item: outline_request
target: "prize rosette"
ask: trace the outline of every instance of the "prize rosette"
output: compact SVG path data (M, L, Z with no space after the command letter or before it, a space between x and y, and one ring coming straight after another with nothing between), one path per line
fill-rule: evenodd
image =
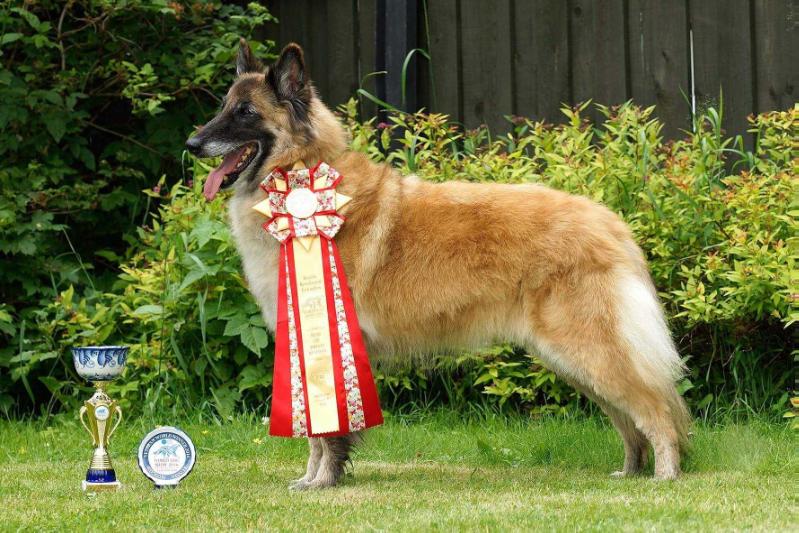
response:
M344 271L334 238L346 219L338 211L351 199L335 191L343 176L323 161L314 167L288 170L277 167L259 186L268 196L252 208L268 218L262 227L280 243L278 295L272 406L270 417L270 435L290 437L325 437L340 436L381 424L383 420L371 369Z

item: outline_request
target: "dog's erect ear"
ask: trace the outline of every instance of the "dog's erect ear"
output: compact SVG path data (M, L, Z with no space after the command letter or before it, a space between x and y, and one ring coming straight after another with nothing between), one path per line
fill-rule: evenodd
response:
M267 78L279 100L289 100L304 99L307 82L303 52L300 46L294 43L290 43L283 50L278 60L269 70Z
M244 38L240 38L240 46L238 52L236 65L237 69L237 75L241 75L250 72L263 72L263 65L254 56L248 44Z

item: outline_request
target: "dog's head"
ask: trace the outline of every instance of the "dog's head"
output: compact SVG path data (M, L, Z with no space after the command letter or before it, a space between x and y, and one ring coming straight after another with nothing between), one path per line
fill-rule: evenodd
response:
M204 194L210 201L221 188L231 187L236 182L254 186L262 175L261 169L290 164L309 156L321 157L320 132L336 129L337 146L345 141L336 119L318 99L307 75L302 49L293 43L286 46L275 63L266 69L253 55L247 43L242 38L237 59L237 77L224 99L220 110L216 116L187 141L186 147L193 155L203 158L224 156L223 163L209 174L204 187Z

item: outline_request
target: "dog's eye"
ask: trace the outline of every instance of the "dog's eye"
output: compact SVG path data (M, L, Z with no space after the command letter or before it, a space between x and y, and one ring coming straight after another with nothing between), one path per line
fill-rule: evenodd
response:
M244 103L239 105L237 109L237 113L243 116L255 115L256 113L252 105L248 103Z

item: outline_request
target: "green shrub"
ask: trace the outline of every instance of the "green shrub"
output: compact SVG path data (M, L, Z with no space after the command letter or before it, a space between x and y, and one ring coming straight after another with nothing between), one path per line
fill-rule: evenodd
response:
M643 109L627 104L613 108L599 107L607 119L602 129L593 128L583 115L586 105L563 109L567 123L555 126L514 117L514 133L492 141L484 128L462 133L446 124L446 116L418 114L391 116L391 124L358 123L351 106L347 114L356 148L432 180L455 179L512 182L536 181L602 202L626 219L649 258L652 274L672 320L674 335L692 373L680 386L699 413L767 411L778 414L784 406L791 373L791 333L787 328L799 318L795 264L797 253L797 168L799 164L799 107L749 118L758 143L754 152L744 152L742 139L726 139L721 128L721 117L713 108L695 119L695 132L676 142L663 143L660 136L661 124L652 117L653 108ZM509 380L494 378L486 393L525 402L529 379L516 376ZM504 354L500 361L524 363L524 359Z
M68 1L42 0L34 2L3 2L0 11L0 171L0 295L0 407L15 403L24 410L41 401L38 394L44 383L52 390L64 375L59 363L66 339L43 339L40 322L55 320L64 312L48 304L73 284L91 302L97 302L114 281L126 251L124 236L133 233L159 199L140 194L165 174L180 180L182 146L189 131L217 108L216 98L233 79L233 60L239 36L250 36L256 27L271 19L267 9L254 2L245 7L213 1L176 0ZM273 43L266 43L257 52L266 57ZM91 320L94 303L87 303L84 311Z
M698 415L713 416L728 413L766 412L779 417L785 410L792 358L789 327L797 318L795 279L797 187L799 108L751 118L758 140L754 153L743 152L741 140L724 138L714 110L696 120L697 131L678 142L662 143L660 123L652 118L652 111L628 104L603 111L608 119L602 129L593 128L583 117L585 106L564 110L567 123L555 126L514 118L514 133L494 140L485 129L463 132L447 123L445 116L430 114L393 114L389 125L358 121L353 102L341 109L356 149L427 179L518 182L535 181L594 198L620 213L632 228L650 260L653 276L672 321L675 337L692 373L680 385ZM167 187L162 179L161 188L144 192L161 206L156 217L137 230L117 281L104 293L88 291L80 298L70 287L58 299L34 311L24 336L29 344L7 361L13 383L41 383L52 392L52 399L36 397L38 405L73 403L81 396L67 350L71 345L106 341L132 344L129 368L111 391L135 409L205 410L225 417L240 409L263 409L271 379L271 345L256 307L246 289L225 221L225 198L205 203L198 182ZM536 357L510 346L498 346L484 353L439 360L437 369L399 369L377 374L384 406L396 412L445 403L463 410L524 410L532 414L565 413L584 406L576 394L541 366ZM0 309L0 331L14 327L7 308ZM210 168L195 161L192 175L203 176Z

